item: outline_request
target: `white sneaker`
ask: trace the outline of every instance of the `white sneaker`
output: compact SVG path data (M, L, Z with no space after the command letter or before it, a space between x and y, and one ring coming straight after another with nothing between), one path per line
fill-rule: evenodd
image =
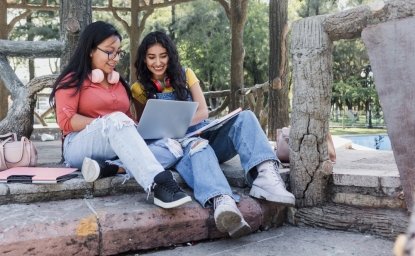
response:
M258 172L258 176L254 181L251 189L249 194L253 197L266 200L289 206L295 206L295 199L294 195L286 190L284 181L282 179L278 171L277 161L266 161L257 166Z
M234 199L227 195L221 195L214 198L214 217L217 229L221 232L226 232L233 238L237 238L247 234L251 232L251 228L248 223L244 220L242 215L236 205Z
M91 159L87 157L85 157L83 161L82 167L81 170L83 176L86 182L93 182L97 180L100 174L100 167L97 161Z

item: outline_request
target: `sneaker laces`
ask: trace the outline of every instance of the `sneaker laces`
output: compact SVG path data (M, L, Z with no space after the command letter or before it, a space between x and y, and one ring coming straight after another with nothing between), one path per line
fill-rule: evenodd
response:
M282 182L282 179L278 171L278 162L276 161L269 161L266 163L267 165L266 167L262 169L262 172L269 171L271 173L272 177L277 183Z
M214 209L216 209L219 205L223 204L232 205L234 204L234 200L228 195L221 195L214 198Z
M177 183L174 179L170 179L165 182L161 184L158 184L163 186L168 189L167 190L175 193L176 192L182 191L181 190Z

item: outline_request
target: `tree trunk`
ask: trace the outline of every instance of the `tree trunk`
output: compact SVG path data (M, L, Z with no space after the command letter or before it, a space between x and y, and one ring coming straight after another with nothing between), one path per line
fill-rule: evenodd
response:
M130 40L130 75L129 80L131 84L136 81L136 74L134 66L134 62L136 58L137 54L136 55L139 44L140 37L139 26L140 20L139 9L139 5L138 1L132 1L131 4L131 24L129 29L130 33L129 32Z
M243 37L244 27L247 19L248 5L248 0L231 0L230 16L231 28L231 70L231 84L230 88L231 92L230 103L230 110L236 109L237 107L241 106L241 102L239 100L238 90L243 89L244 83L244 79L243 64L245 52L243 46Z
M332 80L332 43L322 26L323 16L307 18L294 23L292 31L291 50L293 61L293 76L294 80L293 97L292 127L290 131L290 157L291 171L290 175L291 187L296 198L298 206L309 206L321 204L326 201L328 182L328 176L332 170L332 165L328 158L326 138L329 128L329 121Z
M61 24L60 30L61 36L61 41L66 42L65 48L61 57L61 70L66 66L72 56L77 44L80 33L87 25L91 23L92 19L92 0L61 0L60 5L60 12L59 12Z
M288 95L290 87L287 83L287 71L288 61L287 40L288 26L287 22L288 10L288 0L271 0L269 8L269 22L270 44L269 71L269 79L270 83L269 94L268 130L268 137L272 140L276 140L276 129L284 127L289 125L289 100Z
M6 6L7 4L6 0L0 0L0 39L7 39L8 35L7 18L7 10ZM5 86L3 81L0 78L0 121L4 118L6 117L8 110L8 98L9 92Z
M35 66L34 59L30 59L28 60L29 72L29 80L32 80L35 76ZM33 33L29 33L28 36L27 41L33 41L34 39L34 35ZM31 15L30 15L26 17L26 20L27 24L31 24L32 23L32 19Z

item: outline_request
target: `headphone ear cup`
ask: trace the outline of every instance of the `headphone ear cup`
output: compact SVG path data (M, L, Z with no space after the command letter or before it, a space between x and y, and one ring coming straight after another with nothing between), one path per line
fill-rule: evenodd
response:
M118 82L120 78L120 76L118 72L114 71L112 71L109 75L108 73L107 79L108 83L113 84L119 83Z
M90 80L94 83L99 83L103 81L104 79L104 74L102 70L98 69L93 69L95 70L92 70L90 75L89 76Z

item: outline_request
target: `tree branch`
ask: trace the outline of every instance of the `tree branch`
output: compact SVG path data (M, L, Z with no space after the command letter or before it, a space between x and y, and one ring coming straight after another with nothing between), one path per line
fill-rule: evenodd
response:
M11 20L7 26L7 33L8 35L13 28L14 28L16 23L22 19L23 19L29 16L32 12L31 10L26 10L26 11L15 17Z
M144 30L146 21L150 15L154 12L154 9L153 9L146 11L141 20L140 19L139 31L139 35L141 35Z
M36 77L29 81L25 86L28 90L28 94L31 95L33 95L38 92L45 88L50 88L54 85L53 84L58 76L59 75L46 75L42 76Z
M230 3L225 0L213 0L219 3L224 9L229 21L231 20Z
M20 41L0 40L0 52L7 56L14 56L31 58L54 57L60 57L63 51L64 47L64 42L60 41Z
M0 78L3 82L6 87L10 92L13 98L18 94L19 90L20 87L21 89L24 85L23 84L16 75L9 63L6 56L2 53L0 53Z
M116 20L120 22L126 31L130 31L130 28L128 24L125 20L120 17L115 9L112 9L112 12Z

